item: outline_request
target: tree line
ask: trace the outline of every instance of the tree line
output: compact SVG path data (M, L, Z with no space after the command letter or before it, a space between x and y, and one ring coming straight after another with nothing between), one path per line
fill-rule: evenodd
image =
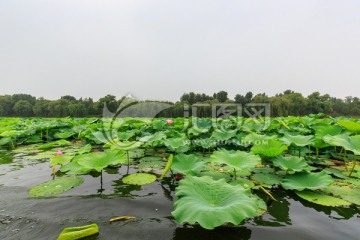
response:
M49 100L42 97L38 98L28 94L22 94L4 95L0 96L0 116L5 117L96 117L104 116L104 106L106 104L109 114L120 116L147 117L176 117L191 116L191 106L197 106L197 116L202 117L212 117L212 111L211 105L225 103L236 103L245 106L250 103L269 103L271 107L271 116L300 116L310 114L324 113L333 116L360 116L360 98L350 96L343 99L332 97L328 94L321 94L317 92L312 93L308 96L304 96L300 93L291 90L287 90L274 96L269 96L265 93L254 94L248 91L245 95L236 94L234 98L230 99L226 91L220 91L212 95L191 92L183 94L178 102L156 101L139 101L125 97L118 99L112 95L107 95L95 101L91 98L76 98L69 95L63 96L59 99L55 100Z

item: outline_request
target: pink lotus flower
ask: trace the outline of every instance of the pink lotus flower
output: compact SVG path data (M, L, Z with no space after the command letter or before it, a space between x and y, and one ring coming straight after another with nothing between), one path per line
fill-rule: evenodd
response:
M168 119L167 118L166 123L170 125L171 124L173 124L173 120L172 119Z
M60 150L58 150L56 154L56 156L59 156L63 154L64 153Z

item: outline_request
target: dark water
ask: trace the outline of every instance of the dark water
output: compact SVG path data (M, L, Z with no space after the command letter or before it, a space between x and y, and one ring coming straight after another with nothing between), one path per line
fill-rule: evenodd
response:
M108 169L101 174L81 176L86 180L84 184L56 197L35 199L28 196L28 189L35 185L51 179L51 170L49 162L44 162L23 160L19 154L14 158L9 152L3 151L0 154L0 239L56 239L63 228L98 223L101 235L90 239L129 239L206 240L219 239L226 240L259 239L335 239L360 239L360 211L357 207L343 208L335 208L321 207L304 201L284 190L280 190L273 192L279 202L269 202L268 211L263 216L248 220L239 226L223 226L211 231L205 230L198 226L184 225L178 224L171 216L174 195L172 182L168 179L140 187L132 187L122 184L121 179L126 172L126 166L119 169ZM134 215L137 219L109 224L109 219L124 215ZM136 172L135 168L130 172Z

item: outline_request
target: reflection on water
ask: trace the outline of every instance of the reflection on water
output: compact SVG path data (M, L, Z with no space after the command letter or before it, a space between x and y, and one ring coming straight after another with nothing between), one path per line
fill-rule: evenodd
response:
M188 240L192 239L201 240L216 240L220 239L229 240L246 240L250 239L251 235L251 230L245 227L219 227L213 230L207 230L202 228L198 226L185 226L180 228L176 228L174 233L173 240Z

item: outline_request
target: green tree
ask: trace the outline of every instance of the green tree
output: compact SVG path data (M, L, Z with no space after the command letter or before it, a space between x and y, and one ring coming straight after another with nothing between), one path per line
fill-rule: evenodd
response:
M14 113L18 116L23 117L29 117L33 115L33 113L32 106L30 102L26 100L20 100L16 102L13 108Z

